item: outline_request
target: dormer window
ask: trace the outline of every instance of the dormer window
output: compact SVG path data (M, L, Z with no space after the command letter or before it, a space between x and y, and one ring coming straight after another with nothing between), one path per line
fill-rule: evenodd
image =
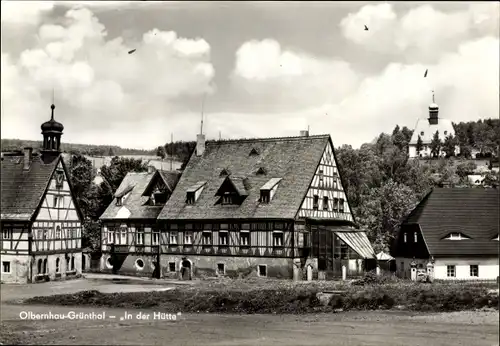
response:
M453 232L455 233L451 233L446 237L443 239L450 240L467 240L471 238L461 233Z
M423 136L424 136L424 131L421 131L420 135Z
M222 169L219 176L223 177L224 176L228 176L230 175L230 171L227 169Z
M252 156L259 155L259 153L257 149L253 148L252 149L250 152L249 156Z
M268 190L261 190L260 193L260 202L263 203L269 203L270 199L270 191Z
M444 131L444 135L446 136L448 132L446 131Z
M116 205L118 206L122 206L122 198L124 197L117 197L116 200Z
M201 194L206 183L205 181L200 181L195 184L188 189L186 193L186 204L190 204L191 205L195 203L197 201Z
M272 178L265 184L261 187L260 192L260 200L258 200L262 203L270 203L270 202L273 198L277 190L279 183L281 180L281 178Z
M257 170L256 174L259 175L265 175L267 174L267 170L265 168L261 167Z

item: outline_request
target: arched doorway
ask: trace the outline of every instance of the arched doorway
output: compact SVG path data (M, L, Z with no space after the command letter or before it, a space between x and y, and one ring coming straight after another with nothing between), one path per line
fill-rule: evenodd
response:
M181 264L181 279L184 280L191 280L192 276L192 263L189 259L185 258L183 258Z
M86 255L84 254L82 254L82 270L83 272L86 268Z

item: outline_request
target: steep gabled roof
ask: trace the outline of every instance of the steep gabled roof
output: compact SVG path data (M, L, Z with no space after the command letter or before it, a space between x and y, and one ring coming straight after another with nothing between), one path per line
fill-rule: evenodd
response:
M205 219L248 219L255 218L294 219L299 209L329 140L329 135L317 135L319 136L217 141L207 141L205 150L202 156L192 155L174 192L159 215L159 219L182 219L186 220ZM238 177L238 190L244 188L249 195L237 208L216 204L218 198L215 194L225 180L219 176L222 169L228 169L231 173L231 177ZM260 188L272 178L281 178L279 187L272 201L268 204L259 204ZM197 201L191 205L186 205L186 192L199 181L206 181L206 185ZM267 175L255 175L256 171L261 167L267 169ZM248 155L253 149L257 150L260 155ZM239 185L239 178L243 186Z
M495 189L461 188L436 188L429 193L410 214L403 224L402 232L406 224L419 224L429 251L432 256L447 255L499 255L498 243L492 240L499 232L499 191ZM454 240L442 239L451 233L461 233L467 235L471 239L461 240Z
M128 215L127 219L155 219L158 215L162 208L162 206L156 206L144 205L149 201L149 196L143 196L144 191L149 184L156 172L151 173L147 172L129 172L123 180L115 193L115 197L123 197L127 195L122 201L121 205L116 205L116 198L112 201L100 218L100 219L109 221L115 219L122 219L122 215Z
M166 188L169 193L173 192L180 176L180 173L176 171L165 171L157 170L152 178L143 192L143 195L150 195L153 191L156 182L160 179L164 183Z
M418 119L413 133L409 145L416 145L418 140L418 136L420 136L423 144L430 144L436 131L440 132L439 133L439 137L443 142L446 137L450 135L456 135L453 126L452 121L448 119L439 118L438 124L429 124L428 119ZM421 134L423 131L423 135ZM446 131L446 135L444 134Z
M62 161L60 157L47 164L43 162L40 156L33 156L31 161L29 170L23 170L24 156L3 156L1 163L1 217L2 221L9 220L30 221L34 217L47 190L51 178L59 162ZM63 166L68 177L68 174L63 161Z

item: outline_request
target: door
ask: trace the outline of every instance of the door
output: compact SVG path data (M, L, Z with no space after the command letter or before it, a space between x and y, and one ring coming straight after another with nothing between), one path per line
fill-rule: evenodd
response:
M182 280L191 280L191 263L188 259L182 261L182 267L181 272Z

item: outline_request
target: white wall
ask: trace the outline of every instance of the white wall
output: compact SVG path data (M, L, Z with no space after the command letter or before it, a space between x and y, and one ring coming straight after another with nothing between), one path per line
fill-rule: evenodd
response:
M435 279L452 280L496 279L499 275L499 261L498 257L493 257L491 258L440 258L435 260L435 268L434 266ZM470 277L470 265L479 265L479 277ZM447 277L447 265L455 265L456 277Z

